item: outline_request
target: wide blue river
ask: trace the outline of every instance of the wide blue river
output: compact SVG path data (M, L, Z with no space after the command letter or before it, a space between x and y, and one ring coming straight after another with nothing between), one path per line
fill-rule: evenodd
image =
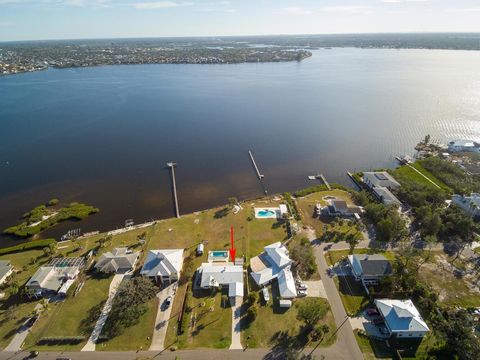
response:
M395 166L394 155L414 152L413 146L427 133L443 141L455 138L480 139L480 52L464 51L357 49L315 50L312 57L301 62L227 65L138 65L52 70L0 77L0 230L15 223L26 210L53 197L66 201L80 201L98 206L102 212L81 223L64 223L48 234L57 236L72 228L81 227L83 231L121 227L125 219L132 218L137 222L173 216L169 173L164 164L172 159L178 163L177 182L181 213L186 213L224 203L230 195L243 199L261 195L263 191L250 162L247 151L251 149L265 178L265 186L269 193L290 191L310 185L307 175L322 173L332 182L349 183L344 172ZM1 246L11 242L4 238Z

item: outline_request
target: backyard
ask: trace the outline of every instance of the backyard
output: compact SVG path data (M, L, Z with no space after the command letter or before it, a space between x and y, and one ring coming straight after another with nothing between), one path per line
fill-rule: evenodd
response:
M330 216L322 215L319 216L315 214L315 209L316 203L326 207L328 198L333 198L346 201L348 205L353 205L353 201L350 194L344 190L334 189L333 190L316 192L296 199L299 210L302 216L303 223L314 228L318 238L321 238L324 234L329 224L332 230L334 226L337 233L357 233L356 229L347 221L343 221L342 225L332 224L335 218Z

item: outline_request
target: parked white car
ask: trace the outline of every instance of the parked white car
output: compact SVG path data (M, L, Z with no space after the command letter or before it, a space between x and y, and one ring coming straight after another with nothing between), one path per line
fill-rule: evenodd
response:
M297 292L297 296L299 297L303 297L307 296L307 291L305 290L298 290Z
M307 290L308 288L308 287L305 283L299 282L297 280L296 286L298 290Z
M269 291L268 293L268 288L266 287L265 286L262 290L262 294L265 301L266 302L268 302L270 300Z

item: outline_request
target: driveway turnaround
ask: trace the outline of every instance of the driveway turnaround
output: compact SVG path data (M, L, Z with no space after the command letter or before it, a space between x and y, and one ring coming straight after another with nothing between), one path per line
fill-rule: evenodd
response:
M241 329L240 325L241 315L241 308L243 301L243 297L237 296L235 301L235 305L232 306L232 329L230 350L236 350L243 349L241 342Z
M95 351L96 344L107 319L112 306L112 303L117 291L120 284L124 278L127 278L131 275L121 274L116 274L113 278L109 288L109 295L107 300L97 321L93 331L85 346L83 347L81 351Z
M168 324L171 314L173 302L175 294L174 288L174 284L172 284L162 290L157 294L158 300L158 307L151 345L149 349L151 351L160 351L164 350L164 342L166 335ZM172 296L171 304L165 309L165 301L168 296Z
M307 293L307 297L318 297L327 298L323 284L322 280L316 280L314 281L303 281L308 287Z

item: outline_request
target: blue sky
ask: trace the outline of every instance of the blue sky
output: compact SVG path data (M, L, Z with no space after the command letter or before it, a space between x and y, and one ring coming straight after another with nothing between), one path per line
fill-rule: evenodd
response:
M0 41L12 40L124 37L188 36L279 34L393 32L451 32L480 32L480 0L291 0L67 0L0 0Z

